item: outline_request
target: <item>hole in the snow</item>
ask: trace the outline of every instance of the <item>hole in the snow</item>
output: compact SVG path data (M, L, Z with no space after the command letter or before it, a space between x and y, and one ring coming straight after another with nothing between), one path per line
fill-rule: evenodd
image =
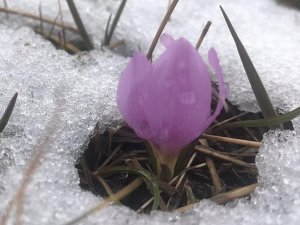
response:
M221 204L234 200L229 193L235 192L237 197L243 197L248 196L255 187L257 180L257 170L255 164L255 158L259 148L244 144L240 144L236 139L250 140L254 142L260 142L267 128L237 128L209 134L213 135L232 138L228 141L221 141L217 139L205 138L210 152L196 152L195 157L191 165L189 165L183 176L171 184L164 182L158 182L161 191L159 205L159 209L166 211L177 209L184 209L185 206L190 205L203 199L210 199ZM92 191L95 195L108 196L123 188L139 176L135 174L130 174L125 171L121 171L110 173L103 172L115 167L129 167L137 170L141 168L148 171L152 172L152 166L150 162L146 144L134 134L133 130L126 126L116 129L108 129L103 134L99 134L97 126L94 133L90 140L88 147L78 161L76 166L80 177L80 184L82 188ZM119 202L139 212L150 212L152 208L153 200L152 202L153 192L147 183L140 186ZM228 111L223 110L217 119L218 122L227 120L235 116L237 118L231 121L261 119L262 117L261 113L251 113L239 111L236 106L228 103ZM293 129L293 123L289 122L284 124L284 129ZM202 146L199 141L198 145Z

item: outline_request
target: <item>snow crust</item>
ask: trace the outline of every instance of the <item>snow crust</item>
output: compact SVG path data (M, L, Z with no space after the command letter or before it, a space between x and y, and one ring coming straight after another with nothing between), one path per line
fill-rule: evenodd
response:
M99 49L106 21L110 13L115 11L120 1L88 0L90 1L76 1L82 17L97 47L94 51L73 56L56 49L26 26L20 26L33 22L11 16L10 22L4 21L5 15L0 15L4 25L0 25L0 112L3 112L9 100L15 92L20 92L12 118L0 139L0 212L2 212L18 186L27 163L31 158L36 145L48 135L49 126L55 126L55 134L40 165L26 193L24 224L62 224L75 217L100 200L91 193L82 191L78 185L79 179L74 165L98 119L102 130L107 126L120 120L115 101L116 86L120 73L124 68L128 60L114 53ZM230 100L244 110L257 111L257 106L232 39L217 5L222 4L250 55L258 71L275 106L282 111L290 110L300 105L299 93L300 89L299 72L300 45L299 20L300 12L278 5L274 0L236 1L181 0L165 30L176 37L185 36L194 44L207 20L211 20L213 24L202 46L201 53L205 59L207 50L212 46L217 49L230 91ZM218 206L208 201L203 201L193 209L183 214L154 212L150 215L139 215L124 207L112 206L93 215L81 223L86 225L101 224L229 224L298 224L300 217L300 153L299 118L294 123L296 131L274 132L265 135L263 145L256 160L259 173L259 186L253 194L251 200L242 199L224 206ZM131 48L146 51L165 12L168 1L147 0L147 6L140 0L129 0L118 26L115 39L125 39ZM8 6L38 14L39 1L31 0L26 1L10 0ZM42 2L44 15L55 17L58 10L57 1ZM65 21L71 23L72 19L64 2L62 2ZM55 112L59 112L59 121L56 125L50 123ZM162 51L162 46L157 47L155 57Z

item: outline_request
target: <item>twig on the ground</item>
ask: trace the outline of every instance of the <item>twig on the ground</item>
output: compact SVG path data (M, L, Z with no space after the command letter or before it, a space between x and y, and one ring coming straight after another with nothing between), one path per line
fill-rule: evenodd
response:
M202 134L201 138L203 138L207 140L217 141L222 142L230 143L239 145L243 145L251 147L255 147L257 148L261 147L261 142L252 141L240 139L226 137L218 136L214 135Z
M219 159L233 163L239 166L245 167L253 169L256 169L256 166L253 164L248 163L240 160L238 159L233 158L215 150L214 149L203 146L196 146L195 149L196 150L206 155L208 155L215 158L219 158Z
M22 16L28 18L39 21L41 19L40 17L30 13L24 12L6 8L0 7L0 12L6 13L14 15ZM75 28L71 26L59 23L56 22L51 19L47 18L48 17L43 16L42 21L49 24L58 26L59 27L64 27L64 29L74 33L79 34L78 30Z
M152 59L152 55L156 45L168 21L176 6L179 1L180 0L173 0L164 17L162 21L150 46L147 54L147 58L150 60Z
M211 157L206 155L205 158L205 159L209 172L212 182L212 183L214 187L214 193L218 194L219 193L223 190L222 183L221 181L215 165L214 161ZM209 147L207 141L203 139L199 141L201 142L200 143L205 146Z
M213 160L210 156L205 156L205 159L209 172L212 182L213 185L215 190L214 189L214 193L219 193L223 190L221 181L216 168L215 164Z
M120 201L119 200L114 198L115 197L112 190L107 183L101 176L97 175L96 177L101 184L104 188L110 198L113 199L114 202L120 204Z
M182 184L182 182L186 174L186 172L183 172L180 176L176 184L175 188L178 189ZM189 160L185 168L189 168L193 162L196 156L196 153L193 153L193 154Z
M198 51L200 47L210 27L212 23L211 21L208 21L203 30L199 38L195 47Z
M254 191L258 184L256 183L244 187L238 188L228 192L217 195L211 198L212 201L217 203L218 204L224 204L228 202L232 201L236 199L248 196ZM177 209L174 211L182 213L193 208L196 204L191 204Z
M210 199L218 204L224 204L234 200L234 199L241 198L247 196L252 192L254 191L258 184L257 183L250 185L244 187L238 188L228 192L217 195Z

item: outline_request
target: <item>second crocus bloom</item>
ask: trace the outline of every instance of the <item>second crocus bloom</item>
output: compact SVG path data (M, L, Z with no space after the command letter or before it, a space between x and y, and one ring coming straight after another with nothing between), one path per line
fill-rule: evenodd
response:
M219 63L216 52L212 47L209 52L209 61L216 75L219 85L219 98L216 109L213 113L211 108L212 92L211 78L206 65L197 51L186 39L182 38L174 40L168 35L163 35L161 39L166 48L165 52L153 63L150 63L144 54L138 52L134 53L133 58L122 75L118 86L117 99L118 106L126 123L132 128L138 136L148 141L152 147L153 153L161 165L165 165L170 169L172 175L178 156L183 148L190 143L208 128L221 111L226 96L226 92Z

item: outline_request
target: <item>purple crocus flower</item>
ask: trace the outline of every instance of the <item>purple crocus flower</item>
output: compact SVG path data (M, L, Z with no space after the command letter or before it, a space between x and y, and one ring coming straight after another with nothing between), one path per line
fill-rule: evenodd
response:
M145 55L139 52L135 52L131 61L122 75L118 86L117 99L118 106L126 122L135 132L140 137L149 141L154 149L160 153L164 158L169 157L177 157L182 149L205 131L218 115L223 107L226 95L223 79L216 52L213 48L210 49L208 55L210 63L216 75L219 85L219 99L213 115L211 110L212 92L211 78L206 65L197 51L186 39L182 38L175 40L167 34L162 34L161 41L166 48L165 52L153 63L149 62Z

